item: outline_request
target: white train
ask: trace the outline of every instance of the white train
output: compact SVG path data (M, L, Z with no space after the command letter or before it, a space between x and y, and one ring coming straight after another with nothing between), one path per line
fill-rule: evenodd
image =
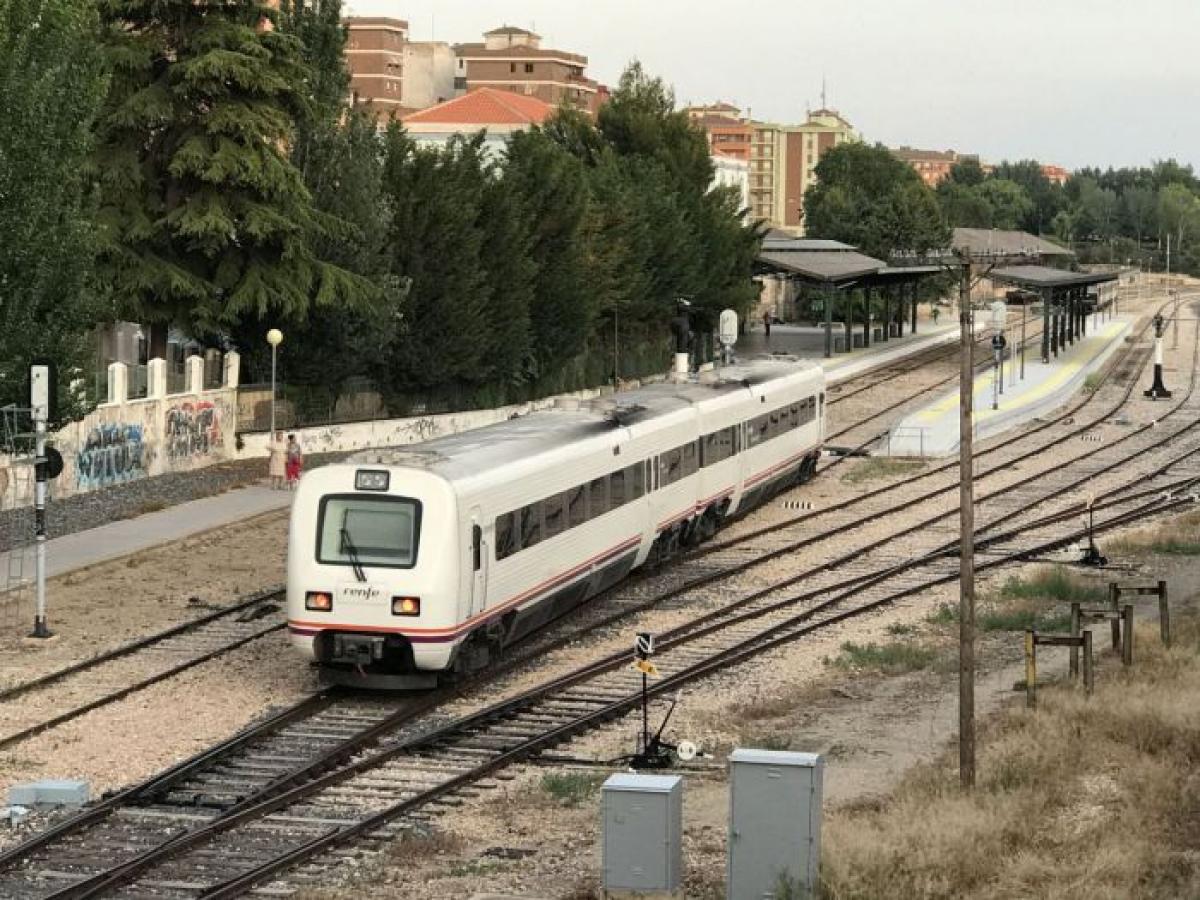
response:
M380 687L429 687L443 671L473 671L506 645L624 578L630 571L711 536L722 523L814 473L824 433L825 383L821 368L799 361L770 359L722 368L716 381L655 384L588 403L566 404L483 428L398 449L362 451L344 463L315 469L302 479L291 513L288 571L288 623L293 644L322 665L324 679Z

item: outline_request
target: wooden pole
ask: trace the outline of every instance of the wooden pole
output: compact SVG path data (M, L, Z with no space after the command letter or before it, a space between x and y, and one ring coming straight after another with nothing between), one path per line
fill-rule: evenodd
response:
M1034 630L1030 629L1025 632L1025 672L1026 704L1027 708L1036 708L1036 643Z
M1092 634L1090 630L1085 630L1082 635L1083 639L1083 671L1084 685L1086 694L1090 696L1093 692L1094 688L1094 676L1093 643Z
M1119 613L1119 586L1115 583L1109 584L1109 602L1113 618L1110 623L1112 647L1116 651L1121 645Z
M1122 663L1126 666L1131 666L1133 661L1133 604L1127 604L1122 607L1121 614L1123 636L1122 649Z
M1079 602L1072 602L1070 609L1070 636L1079 638L1081 631L1081 608ZM1079 675L1079 648L1073 644L1069 649L1069 674L1072 679L1077 679Z
M960 540L959 738L960 782L964 788L972 788L975 783L974 641L975 637L973 467L973 401L974 379L973 352L973 318L970 299L971 273L970 257L963 257L959 293L960 317Z
M1165 580L1158 581L1159 597L1160 635L1164 647L1170 647L1170 623L1167 584Z

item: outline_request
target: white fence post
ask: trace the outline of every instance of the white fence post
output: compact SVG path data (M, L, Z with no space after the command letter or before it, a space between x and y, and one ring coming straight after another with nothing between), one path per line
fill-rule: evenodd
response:
M166 396L167 388L167 364L165 359L156 358L150 360L147 365L147 395L149 399L160 399Z
M240 354L235 351L230 351L225 354L224 361L224 387L230 389L234 389L238 387L240 383Z
M107 383L109 404L125 404L128 398L128 370L126 364L118 362L113 362L108 367Z
M198 394L203 391L204 383L204 361L202 357L194 354L186 359L186 379L187 393L194 394Z

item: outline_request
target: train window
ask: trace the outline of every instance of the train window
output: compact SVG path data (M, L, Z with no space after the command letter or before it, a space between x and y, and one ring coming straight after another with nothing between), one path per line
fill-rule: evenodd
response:
M682 476L685 477L695 474L698 469L698 463L697 442L690 442L682 447L683 460L682 467Z
M654 460L648 459L644 462L645 476L645 481L647 492L655 490L656 486L654 478L656 472Z
M629 489L629 499L634 500L639 499L645 493L644 488L644 466L640 463L626 468L626 478Z
M541 503L544 518L543 539L549 539L565 531L565 494L557 494L545 499Z
M316 558L319 563L331 565L411 568L416 562L420 532L421 504L414 500L396 497L349 495L329 495L321 499L318 515Z
M497 517L495 525L496 560L502 560L513 554L517 548L515 539L516 535L514 527L514 514L510 512Z
M609 511L608 494L608 479L603 477L591 481L589 488L589 518L594 518L603 515Z
M740 453L742 448L741 436L742 434L740 425L732 427L729 429L732 434L732 450L733 454Z
M533 546L541 541L541 503L534 503L522 508L520 512L520 549L525 549Z
M586 486L578 486L566 492L568 512L568 528L573 528L583 524L587 521L587 491Z
M802 421L801 404L793 404L790 408L790 426L792 430L800 427Z
M473 571L479 571L482 564L481 556L482 544L482 529L477 525L473 525L472 532Z
M625 477L625 470L619 470L610 474L609 478L610 496L609 496L611 508L616 509L623 505L629 499L626 494Z
M660 467L662 474L661 481L663 485L673 484L681 478L682 464L682 451L679 447L663 454L660 458Z

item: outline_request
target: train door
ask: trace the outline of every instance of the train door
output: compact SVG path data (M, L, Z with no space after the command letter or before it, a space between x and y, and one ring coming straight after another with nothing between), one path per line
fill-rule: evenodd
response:
M471 509L470 520L470 548L468 559L472 569L471 583L470 616L482 612L486 604L486 594L489 553L489 543L479 507Z

